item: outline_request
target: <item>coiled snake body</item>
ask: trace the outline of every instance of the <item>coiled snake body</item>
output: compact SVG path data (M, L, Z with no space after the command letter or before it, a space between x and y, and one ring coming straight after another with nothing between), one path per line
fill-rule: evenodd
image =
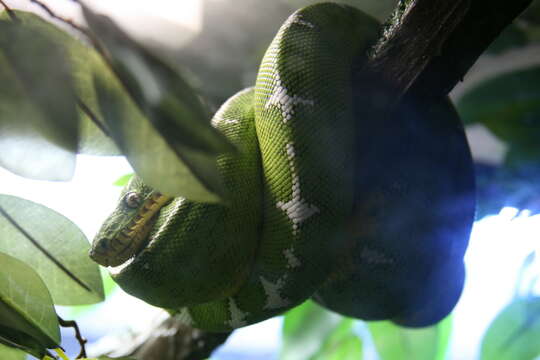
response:
M353 316L372 319L391 318L406 325L421 326L437 321L455 305L463 280L462 259L474 210L474 202L469 195L473 188L468 148L457 115L445 100L413 115L395 117L393 122L372 124L369 119L356 119L353 99L352 66L365 56L366 49L377 40L380 26L374 19L351 7L325 3L307 7L294 13L282 26L263 59L255 87L242 91L223 104L211 122L239 149L239 155L222 154L218 160L222 179L229 196L226 204L207 204L165 196L150 188L135 176L126 187L116 210L107 220L94 241L91 257L101 264L113 267L113 278L128 292L152 304L172 310L192 326L214 331L225 331L260 321L285 311L311 297L328 308ZM423 317L418 315L418 309L430 304L419 302L416 295L422 283L434 297L445 296L445 290L453 289L449 305ZM455 198L461 199L459 204L442 213L436 207ZM416 219L410 219L410 211L432 211ZM434 273L448 281L442 292ZM449 147L458 149L455 158L446 154ZM438 120L418 131L432 117ZM402 284L400 279L407 276L415 278ZM423 148L417 142L432 138ZM446 265L444 275L438 271ZM354 202L362 197L361 206Z

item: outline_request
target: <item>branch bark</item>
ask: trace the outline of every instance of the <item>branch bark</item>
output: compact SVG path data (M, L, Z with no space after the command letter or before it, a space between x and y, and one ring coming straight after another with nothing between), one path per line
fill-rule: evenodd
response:
M169 316L165 318L157 319L142 332L127 336L112 336L109 338L100 340L106 345L98 346L97 355L106 355L115 357L128 357L140 360L201 360L209 358L211 354L214 350L225 342L231 333L210 333L202 330L196 329L186 325L175 316ZM96 354L96 348L92 351Z
M380 41L375 47L366 65L358 69L358 76L362 77L361 73L369 73L369 78L381 86L375 95L379 107L387 112L406 94L411 94L416 98L434 98L447 95L458 82L462 80L469 69L494 39L522 12L531 4L532 0L411 0L402 0L390 20Z

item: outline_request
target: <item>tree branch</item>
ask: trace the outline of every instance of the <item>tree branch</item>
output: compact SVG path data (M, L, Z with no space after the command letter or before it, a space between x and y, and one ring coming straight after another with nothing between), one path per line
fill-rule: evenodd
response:
M74 329L76 338L79 343L81 349L80 352L76 358L76 359L85 358L87 357L85 345L88 341L84 338L83 338L78 325L76 321L70 320L65 320L59 316L57 316L59 323L62 327L71 327Z
M212 333L190 327L173 315L161 320L150 326L144 331L133 336L129 339L121 338L116 339L111 338L104 342L110 346L102 350L98 353L116 357L130 356L140 360L198 360L207 359L216 348L225 342L231 333Z
M530 4L533 0L517 0L513 1L503 0L402 0L387 25L381 41L375 46L366 65L357 69L357 75L366 86L378 84L376 91L372 96L376 101L372 102L378 109L388 113L406 93L410 93L416 98L434 98L447 95L458 82L462 80L469 69L494 39Z
M12 9L2 0L0 0L0 6L2 6L5 10L8 15L12 21L17 21L19 20L16 16Z

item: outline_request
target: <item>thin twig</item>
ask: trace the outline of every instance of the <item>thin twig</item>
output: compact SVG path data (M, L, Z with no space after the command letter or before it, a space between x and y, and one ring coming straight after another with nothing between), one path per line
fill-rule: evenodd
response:
M9 215L4 208L0 205L0 214L4 216L12 225L36 247L50 260L57 266L67 275L73 280L87 291L92 292L91 288L88 286L78 278L61 263L50 253L34 238L20 225L16 222L14 218Z
M87 29L77 24L70 19L61 16L56 14L48 5L39 0L28 0L32 3L38 6L42 9L51 17L68 25L77 31L84 35L93 43L94 41L92 33Z
M85 358L87 357L85 346L86 342L87 344L87 339L83 338L77 323L75 322L77 321L69 320L65 320L63 319L59 316L57 316L59 323L62 327L70 327L74 328L75 334L75 336L80 345L81 349L76 359Z
M20 21L17 17L12 9L2 0L0 0L0 4L5 10L12 21Z
M90 30L75 23L70 19L68 19L56 14L51 8L40 0L28 0L32 3L35 4L41 8L51 17L61 22L66 24L71 27L75 30L84 35L91 44L108 64L110 62L108 58L107 53L101 44ZM74 2L82 6L84 6L77 0L71 0Z
M79 98L77 98L77 104L79 107L90 119L106 136L110 137L110 135L104 124L100 121L95 113Z

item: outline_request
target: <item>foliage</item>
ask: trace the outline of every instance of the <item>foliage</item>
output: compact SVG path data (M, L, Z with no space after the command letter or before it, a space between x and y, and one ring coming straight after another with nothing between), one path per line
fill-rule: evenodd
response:
M514 359L527 360L537 358L540 354L540 344L537 339L540 335L540 298L535 296L529 296L516 299L505 307L492 323L485 334L482 344L481 355L481 360L500 359L498 360Z
M73 174L77 153L125 155L137 173L148 183L167 194L205 201L221 201L222 192L216 167L217 154L236 151L209 123L210 113L250 76L273 29L293 8L311 2L307 0L281 2L274 18L263 26L245 19L238 25L254 36L242 55L248 64L215 64L216 60L224 62L227 56L194 57L208 36L217 44L233 36L222 31L221 22L213 22L213 32L204 32L186 48L176 67L129 37L109 19L84 9L93 36L85 39L98 47L92 47L30 13L16 12L17 22L4 13L0 17L0 166L25 177L48 180L68 180ZM80 305L101 301L104 295L98 267L87 258L88 241L74 223L45 206L12 196L0 195L0 264L0 358L10 360L25 359L25 352L41 358L60 345L59 327L54 304ZM479 188L480 216L496 213L503 206L514 206L540 212L540 188L536 179L540 172L540 68L537 64L526 69L514 69L485 80L467 91L456 103L465 125L481 124L510 148L501 164L477 164L477 181ZM366 326L360 321L338 316L309 301L286 314L281 359L362 359L367 328L382 359L416 358L444 360L451 334L450 317L433 327L419 330L406 330L390 323L374 322ZM483 340L482 359L533 359L540 354L538 343L540 303L538 297L515 298L492 323ZM487 52L499 55L537 43L540 39L540 0L504 32ZM371 5L382 14L386 5L390 10L393 0ZM126 175L115 184L123 186L131 175ZM222 9L213 15L223 17L222 11L235 9Z

